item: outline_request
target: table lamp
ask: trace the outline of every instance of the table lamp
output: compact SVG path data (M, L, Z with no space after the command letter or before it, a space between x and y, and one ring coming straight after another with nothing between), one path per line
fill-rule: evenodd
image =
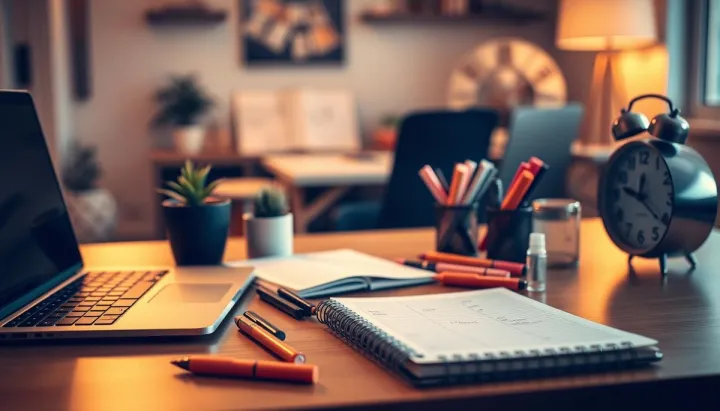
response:
M581 51L597 51L593 72L590 92L585 105L586 112L581 129L579 144L607 146L613 144L610 127L621 108L627 104L628 97L625 92L617 58L619 53L623 50L637 49L653 45L656 41L656 26L653 0L560 0L556 40L556 44L559 49Z

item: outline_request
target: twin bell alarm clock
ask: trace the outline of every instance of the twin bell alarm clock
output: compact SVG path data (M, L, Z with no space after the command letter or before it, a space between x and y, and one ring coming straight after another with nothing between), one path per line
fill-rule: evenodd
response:
M667 274L667 258L683 256L694 269L696 261L692 253L698 249L708 237L714 225L718 206L717 184L707 163L699 153L685 145L689 131L689 125L669 98L662 95L648 94L633 98L612 125L612 133L617 142L646 132L654 137L625 143L613 153L601 177L598 196L599 212L608 235L619 248L629 254L629 264L633 257L658 258L662 275ZM666 101L669 107L669 112L657 115L650 122L643 114L632 112L633 103L646 98L656 98Z

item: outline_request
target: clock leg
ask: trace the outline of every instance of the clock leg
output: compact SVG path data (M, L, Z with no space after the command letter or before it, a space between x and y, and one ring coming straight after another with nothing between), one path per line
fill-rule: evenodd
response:
M695 269L697 265L697 261L693 254L691 253L690 253L685 256L685 257L687 261L690 265L693 270Z
M631 266L632 266L632 261L634 257L634 255L629 255L628 258L628 265Z
M667 273L667 256L668 255L664 254L659 257L660 269L661 272L664 277Z

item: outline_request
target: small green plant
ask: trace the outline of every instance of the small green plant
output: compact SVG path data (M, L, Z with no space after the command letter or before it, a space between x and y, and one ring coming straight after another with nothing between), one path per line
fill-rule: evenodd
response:
M381 118L380 124L382 127L393 128L397 128L401 120L400 116L394 115L387 115Z
M213 105L213 101L205 92L197 82L195 76L191 75L177 76L171 78L169 84L158 91L155 98L160 108L153 121L154 126L168 125L181 126L187 126L197 124L199 118L207 112Z
M171 181L167 182L168 189L158 189L158 192L186 206L200 206L206 203L222 180L221 178L206 185L208 175L211 169L210 165L201 168L196 166L191 161L186 161L185 165L182 169L177 181Z
M254 215L258 218L264 218L279 217L287 214L289 211L287 200L284 190L280 187L276 186L268 187L261 190L254 200Z
M63 184L68 191L73 192L83 192L93 190L96 186L97 181L101 175L101 171L96 158L96 148L92 146L84 145L76 140L70 148L68 152L68 160L65 164L62 171L62 178Z

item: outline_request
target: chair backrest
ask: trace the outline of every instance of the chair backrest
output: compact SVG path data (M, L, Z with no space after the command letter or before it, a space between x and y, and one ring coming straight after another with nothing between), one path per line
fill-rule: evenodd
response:
M534 190L530 200L538 198L562 198L566 196L566 180L567 172L572 160L571 147L572 143L578 136L579 128L583 114L583 107L578 104L571 104L563 107L546 109L527 107L515 108L511 114L509 133L509 138L502 161L499 176L506 191L520 163L535 155L550 166L540 183Z
M400 127L397 142L393 170L385 192L378 222L378 228L395 228L433 226L435 219L435 201L418 176L418 171L426 164L440 168L447 178L451 177L454 164L469 159L475 161L486 158L492 130L497 126L498 114L494 110L473 109L465 111L446 111L415 113L405 118Z

